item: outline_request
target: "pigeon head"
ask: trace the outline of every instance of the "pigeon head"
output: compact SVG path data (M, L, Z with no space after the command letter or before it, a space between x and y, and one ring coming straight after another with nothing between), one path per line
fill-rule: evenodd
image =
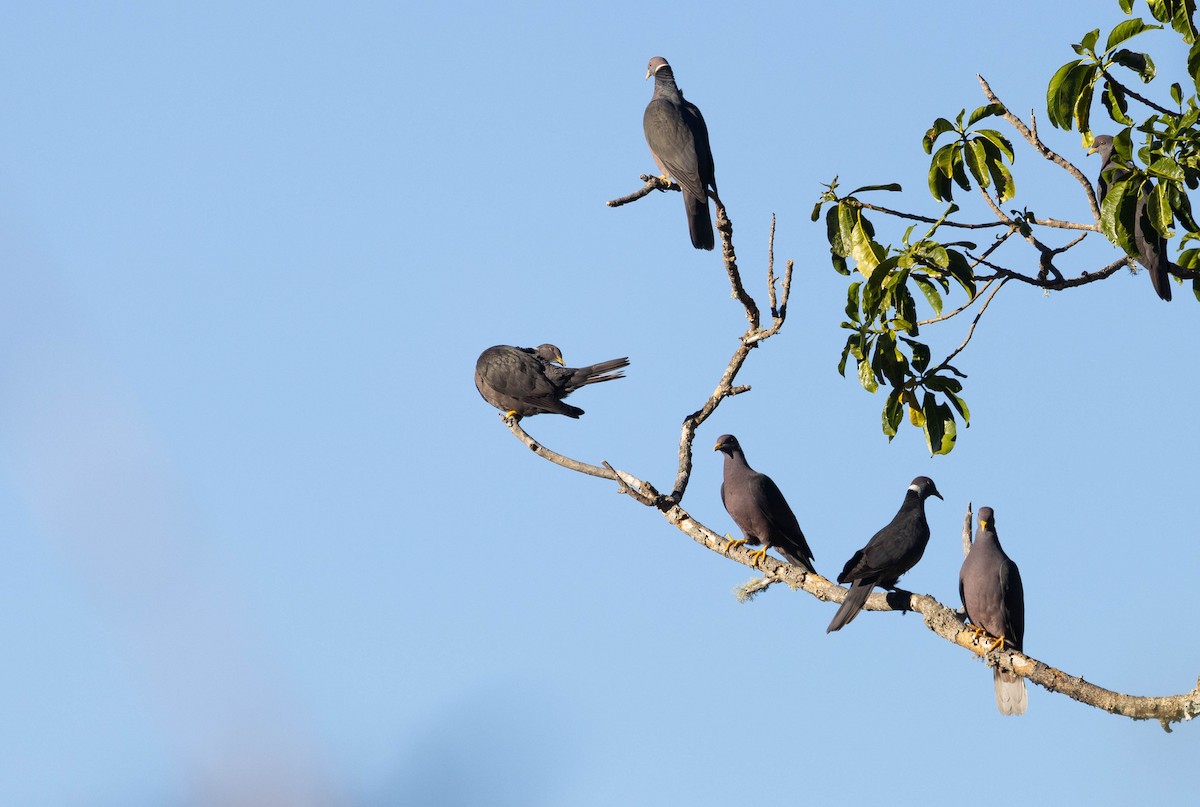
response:
M994 513L992 508L985 506L979 509L977 516L978 524L981 529L994 529L995 526Z
M1109 135L1099 135L1095 137L1091 146L1088 150L1088 155L1099 153L1103 161L1107 162L1111 156L1114 148L1114 138Z
M923 501L932 495L941 499L943 498L930 478L924 476L920 476L914 479L908 490L915 492L919 497Z
M540 345L534 349L535 354L544 360L550 363L555 363L565 366L561 352L556 346L547 343Z
M660 56L655 56L649 60L646 78L647 79L654 75L660 70L665 68L669 74L671 69L666 59Z
M714 451L720 451L731 456L736 451L741 451L740 445L736 437L726 433L718 438L714 447Z

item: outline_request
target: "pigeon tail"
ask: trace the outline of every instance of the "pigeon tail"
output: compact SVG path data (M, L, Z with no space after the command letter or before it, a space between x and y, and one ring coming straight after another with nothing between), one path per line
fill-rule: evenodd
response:
M699 198L685 194L685 208L692 245L697 249L712 250L715 246L714 234L707 197Z
M1168 302L1172 300L1172 292L1171 285L1167 268L1160 266L1149 269L1149 273L1152 285L1156 293L1161 299Z
M811 561L788 551L778 546L772 546L789 564L805 569L809 573L816 574L816 571L811 562Z
M839 630L853 620L863 608L868 597L874 587L874 583L865 583L859 580L855 580L830 624L827 629L827 633Z
M1001 714L1007 716L1018 716L1026 713L1027 705L1027 693L1024 678L997 668L993 670L996 705Z

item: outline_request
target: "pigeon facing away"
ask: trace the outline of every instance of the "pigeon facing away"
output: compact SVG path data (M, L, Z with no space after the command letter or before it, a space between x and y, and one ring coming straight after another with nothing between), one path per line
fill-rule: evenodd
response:
M646 78L655 77L653 97L645 109L643 121L645 137L663 180L673 179L681 187L691 240L694 248L710 250L716 245L708 203L709 188L715 199L717 194L714 166L707 128L703 116L695 105L685 99L675 83L671 67L664 58L657 56L650 59Z
M718 438L714 449L724 454L724 476L721 488L721 496L725 508L743 533L744 538L730 543L729 548L747 544L754 546L762 545L762 549L752 554L757 557L755 563L761 561L768 549L773 547L790 563L814 574L812 554L795 516L776 484L766 475L756 472L748 465L741 447L736 437L727 434Z
M581 368L564 368L560 350L552 344L543 344L534 349L500 345L487 348L478 358L475 371L475 383L482 397L502 412L506 418L551 413L576 418L585 413L582 409L563 403L562 399L578 388L590 384L624 377L624 373L612 372L628 366L629 360L625 357Z
M1173 299L1169 275L1174 266L1167 256L1167 242L1161 233L1150 224L1147 212L1148 197L1147 193L1139 193L1135 204L1133 233L1137 262L1147 269L1155 292L1165 301ZM1099 153L1103 161L1097 186L1098 200L1102 205L1110 184L1105 178L1106 174L1115 183L1128 179L1132 173L1114 160L1114 141L1111 135L1098 135L1094 139L1088 154Z
M959 585L960 597L972 625L980 632L985 632L996 639L990 651L1008 646L1017 651L1022 651L1024 630L1023 586L1018 568L1002 549L995 528L994 512L991 507L981 507L978 513L978 526L974 542L961 568ZM993 668L996 706L1003 715L1021 715L1027 711L1027 695L1024 680L1019 676Z
M876 585L893 590L899 578L920 560L931 535L924 511L924 500L932 495L942 498L933 481L927 477L921 476L914 479L899 510L891 522L876 533L863 549L859 550L846 564L838 579L838 583L852 583L850 589L827 629L827 633L838 630L853 620L862 609L871 591Z

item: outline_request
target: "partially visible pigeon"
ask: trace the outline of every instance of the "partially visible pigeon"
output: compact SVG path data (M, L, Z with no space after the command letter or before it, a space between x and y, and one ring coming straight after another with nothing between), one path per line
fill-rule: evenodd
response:
M893 590L900 576L916 565L922 556L930 536L930 532L924 510L924 500L932 495L942 498L933 481L927 477L921 476L914 479L909 487L901 507L891 522L876 533L864 548L855 553L847 563L838 578L838 583L852 583L851 587L827 629L827 633L838 630L853 620L862 609L871 591L876 585Z
M673 179L681 187L691 240L694 248L710 250L716 246L708 202L709 190L716 198L715 169L706 125L699 108L685 99L675 83L671 67L664 58L657 56L650 59L646 77L655 79L653 95L644 112L643 124L646 139L661 176L665 180Z
M1178 269L1167 257L1167 239L1150 223L1147 211L1148 195L1143 192L1138 194L1134 207L1134 244L1137 252L1136 259L1147 270L1154 289L1158 296L1165 301L1173 299L1170 278L1171 269ZM1114 184L1128 179L1133 174L1114 159L1114 138L1108 135L1098 135L1094 139L1088 154L1099 153L1103 161L1097 185L1099 201L1102 205L1109 189L1110 181Z
M752 546L762 545L762 549L752 554L757 556L756 563L765 556L767 549L774 548L791 564L803 568L810 573L815 572L812 562L813 554L793 512L776 484L767 476L753 470L748 464L737 438L727 434L718 438L714 449L724 453L724 476L721 488L722 501L726 509L745 537L731 543L730 547L748 544Z
M534 349L500 345L487 348L478 358L475 371L475 383L482 397L508 417L523 417L546 413L560 414L575 418L585 413L583 409L561 402L568 394L585 385L624 377L623 373L613 372L629 365L628 357L612 360L581 368L564 368L561 353L553 344L543 344Z

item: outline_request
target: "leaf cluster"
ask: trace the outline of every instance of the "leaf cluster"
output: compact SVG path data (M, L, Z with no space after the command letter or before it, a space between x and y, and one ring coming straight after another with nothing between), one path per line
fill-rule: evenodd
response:
M1117 0L1127 18L1101 39L1101 29L1091 30L1072 46L1076 57L1059 68L1050 79L1046 93L1047 118L1055 128L1078 131L1085 147L1092 146L1097 95L1104 115L1116 125L1114 163L1105 172L1106 193L1094 197L1083 173L1041 143L1035 128L1010 113L981 78L988 104L935 119L921 141L929 156L928 189L934 200L948 206L938 219L878 206L861 198L862 194L902 191L896 183L869 185L840 195L836 176L827 186L813 210L813 221L819 220L823 207L832 265L843 276L859 275L848 286L844 328L850 331L837 366L843 375L852 356L860 385L873 394L883 385L890 388L882 411L882 430L889 440L895 436L907 409L909 423L923 430L931 454L948 453L956 442L957 418L969 425L969 412L961 396L963 374L948 363L967 343L938 364L932 362L929 345L919 339L919 326L945 322L976 301L981 282L1016 279L1045 288L1062 289L1107 278L1113 269L1066 278L1053 261L1081 241L1082 236L1060 246L1044 242L1062 231L1100 231L1132 259L1139 259L1138 238L1175 237L1177 224L1183 231L1172 276L1191 279L1193 291L1200 300L1200 234L1188 194L1200 187L1200 38L1194 24L1195 0L1146 0L1155 24L1132 16L1135 0ZM1016 196L1014 143L994 125L1007 122L1033 148L1084 184L1089 199L1098 198L1096 224L1037 217L1030 209L1003 211ZM1186 63L1192 86L1169 85L1169 101L1155 102L1132 88L1153 83L1158 71L1150 54L1130 48L1136 37L1168 26L1190 46ZM1037 250L1037 270L1023 272L997 266L989 256L1014 234ZM946 227L997 228L1000 236L979 255L970 242L944 242L937 237L939 229ZM918 237L909 223L895 247L877 236L867 211L883 215L889 225L905 220L930 224ZM960 211L958 194L975 190L994 219L985 223L965 223L950 218ZM961 307L943 316L943 300L955 288L967 297ZM915 310L918 294L931 307L934 316L921 323ZM1143 109L1140 123L1130 109Z

